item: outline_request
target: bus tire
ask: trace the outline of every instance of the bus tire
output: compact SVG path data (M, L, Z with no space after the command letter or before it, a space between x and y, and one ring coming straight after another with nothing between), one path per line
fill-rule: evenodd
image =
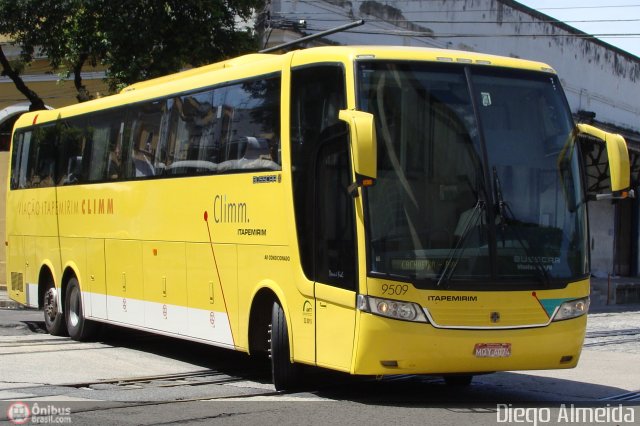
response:
M464 387L468 386L472 383L473 375L466 375L447 375L443 376L446 386Z
M74 340L83 341L87 340L94 334L96 327L95 323L86 319L82 309L82 298L79 284L76 278L72 277L67 284L65 309L64 311L67 329L70 337Z
M290 362L290 350L288 329L284 312L281 306L278 302L274 302L272 310L272 317L269 331L270 337L270 352L273 382L276 390L290 390L296 388L300 382L300 365Z
M58 304L57 290L53 284L54 283L49 283L45 291L43 299L43 307L45 328L48 333L55 336L67 336L67 329L64 315L60 311Z

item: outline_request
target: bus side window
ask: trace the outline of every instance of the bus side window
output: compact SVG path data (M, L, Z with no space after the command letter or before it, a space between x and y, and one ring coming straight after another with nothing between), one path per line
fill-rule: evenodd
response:
M11 163L12 172L11 176L10 185L10 189L20 189L26 187L26 175L28 155L29 148L31 137L31 131L20 131L15 134L13 142L13 147Z
M90 117L88 123L87 134L89 141L85 155L88 159L89 163L88 170L88 182L102 182L108 180L115 180L121 178L121 172L120 168L121 160L121 147L122 143L121 139L124 126L124 120L125 112L122 108L115 111Z
M128 162L129 168L126 178L138 178L151 177L156 175L154 162L157 148L160 141L160 130L162 117L165 110L167 101L162 101L148 102L138 106L133 115L133 119L131 125L131 136L129 148L125 156L125 161Z
M356 282L355 275L355 230L353 198L348 191L351 180L348 133L346 124L340 122L331 127L331 132L324 132L322 136L321 147L318 153L316 163L316 180L315 184L317 217L315 226L316 266L316 281L354 291Z
M72 119L58 124L57 127L58 140L57 185L66 185L80 183L84 182L84 169L83 156L87 140L86 136L85 123L84 119Z
M302 267L307 278L312 280L321 279L330 284L346 288L353 287L349 276L355 268L346 266L347 260L341 265L335 264L335 256L341 254L334 250L333 243L325 239L317 244L329 244L333 246L317 250L314 234L319 237L320 228L328 231L348 228L346 221L349 213L345 211L338 212L336 217L319 218L319 211L327 215L327 209L316 206L323 201L322 195L314 192L326 190L334 191L343 179L339 167L346 167L344 160L338 153L339 147L326 147L319 152L321 145L328 143L333 146L335 142L328 142L336 133L338 120L338 111L346 107L344 70L340 64L326 65L303 67L293 70L290 107L291 145L291 154L296 225ZM349 259L354 257L355 243L351 240L344 246L343 256L350 251ZM338 198L331 204L337 208L347 208ZM323 162L329 167L323 175L318 169L322 167ZM344 239L353 239L353 232L343 235ZM348 168L341 171L348 174ZM319 158L326 153L327 158ZM331 195L340 198L340 194Z
M221 147L219 171L262 170L281 170L280 147L280 77L249 81L237 84L225 88L225 101L221 113Z
M219 150L219 108L216 104L216 94L220 90L209 90L198 93L169 99L162 119L160 144L156 153L156 168L168 175L190 175L215 173Z

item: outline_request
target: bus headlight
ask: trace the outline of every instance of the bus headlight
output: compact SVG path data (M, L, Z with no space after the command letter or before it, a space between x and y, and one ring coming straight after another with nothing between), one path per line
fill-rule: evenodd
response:
M552 321L557 321L564 320L581 316L588 312L589 304L589 297L584 297L586 298L582 298L562 303L555 315Z
M357 306L359 310L381 316L401 320L416 322L428 322L423 310L418 304L411 302L406 302L395 300L386 299L362 295L357 295Z

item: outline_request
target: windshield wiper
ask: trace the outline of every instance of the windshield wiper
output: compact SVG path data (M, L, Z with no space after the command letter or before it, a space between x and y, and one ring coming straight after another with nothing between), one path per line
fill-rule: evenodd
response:
M527 245L521 235L517 223L522 223L515 216L509 205L505 201L503 197L500 180L495 165L492 169L493 176L495 197L497 216L502 237L502 245L505 246L505 239L506 229L510 222L514 224L511 228L514 232L515 236L527 259L531 259L534 267L542 281L547 288L550 284L551 278L547 269L540 261L538 257L534 256L530 256Z
M466 248L466 243L469 232L482 216L484 214L486 207L486 203L484 200L478 199L471 212L468 214L464 223L462 231L456 244L449 252L436 286L439 286L443 283L447 283L453 274L457 265L463 254Z

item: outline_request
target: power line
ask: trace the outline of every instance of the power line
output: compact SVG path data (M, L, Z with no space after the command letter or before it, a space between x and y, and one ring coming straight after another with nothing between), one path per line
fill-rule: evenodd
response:
M444 21L440 20L397 20L389 21L378 18L368 18L367 22L402 23L436 24L490 24L494 25L499 24L522 24L526 25L549 24L555 24L559 22L566 23L609 23L632 22L640 22L640 18L636 19L610 19L588 20L573 20L565 21L553 20L545 21L541 20L533 21L475 21L463 21L457 20L453 21L449 20ZM310 18L310 20L320 22L343 22L347 18ZM286 15L294 15L296 19L305 17L305 14L297 14L290 12L285 13L280 13L276 16L283 16L286 20Z
M526 13L526 9L537 11L552 10L570 10L593 9L604 9L627 8L640 8L640 4L636 4L618 5L584 6L549 7L533 8L522 4L522 9L515 6L505 5L514 10L521 11ZM398 9L402 14L411 13L466 13L489 12L496 12L496 8L492 9L471 9L449 10L432 10L418 9L412 10ZM297 4L302 3L315 6L319 6L317 0L312 1L298 0L280 0L280 3L292 3ZM340 7L326 1L321 1L329 6ZM331 12L306 12L304 13L322 14ZM443 0L427 0L425 1L440 2ZM463 2L467 0L457 0Z
M458 33L435 33L427 31L384 30L372 31L374 30L350 30L344 32L351 33L377 35L389 35L411 37L448 38L542 38L556 38L560 37L585 39L604 38L616 38L620 37L629 38L633 38L640 37L640 33L624 33L578 34L550 34L536 33L518 34L514 33L506 34L478 34L468 33L464 34ZM311 28L307 27L306 31L322 31L322 29Z

